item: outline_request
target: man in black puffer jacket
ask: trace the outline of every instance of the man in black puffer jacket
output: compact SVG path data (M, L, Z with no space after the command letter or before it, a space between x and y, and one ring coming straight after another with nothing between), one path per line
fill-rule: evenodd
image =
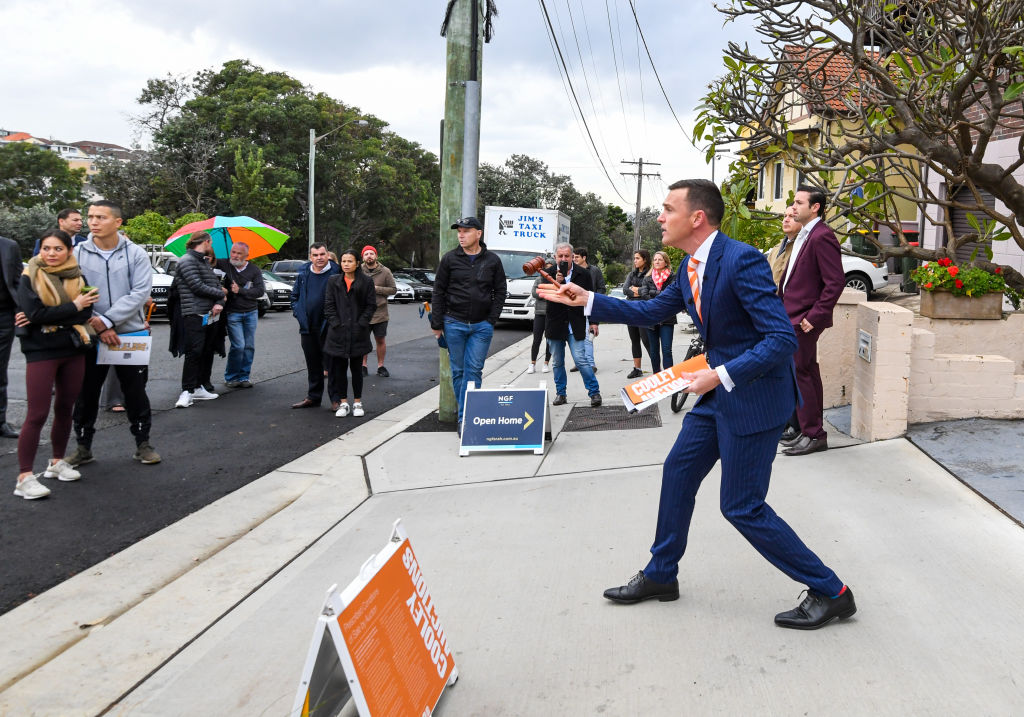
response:
M499 318L507 292L506 278L500 258L488 250L482 240L483 226L475 216L458 219L450 228L458 230L459 246L445 254L440 261L433 290L431 328L436 338L444 336L449 352L453 388L457 403L460 436L464 410L465 388L470 381L481 388L482 372L494 329Z
M185 353L182 374L182 392L175 406L181 408L192 406L193 400L212 400L218 397L209 384L215 346L216 323L219 319L225 303L227 293L205 257L213 253L211 236L205 232L196 232L187 241L188 250L177 266L177 282L185 337Z

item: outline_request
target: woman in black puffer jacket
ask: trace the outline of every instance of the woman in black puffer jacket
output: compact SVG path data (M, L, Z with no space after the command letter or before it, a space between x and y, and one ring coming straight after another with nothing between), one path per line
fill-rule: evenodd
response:
M185 344L181 383L182 392L175 406L181 408L191 407L193 400L212 400L218 398L211 383L212 366L219 329L223 326L220 322L227 292L207 261L206 256L213 253L212 239L207 232L197 232L190 236L187 242L188 251L178 263L176 282L184 331Z
M340 257L341 273L333 276L328 280L324 301L324 313L328 326L324 349L330 360L328 366L328 391L336 417L349 416L350 408L347 399L347 370L352 373L353 401L350 414L359 418L365 414L361 399L363 379L362 370L363 358L371 351L370 322L376 308L376 293L373 280L360 269L360 259L354 250L346 250Z
M634 268L627 275L622 289L628 301L642 300L641 289L644 279L650 270L651 264L650 254L647 250L641 249L635 253L633 258ZM648 335L646 327L636 326L627 326L628 332L631 342L631 350L634 368L626 377L630 379L639 378L643 373L641 366L642 355L640 347L641 343L650 357L650 351Z

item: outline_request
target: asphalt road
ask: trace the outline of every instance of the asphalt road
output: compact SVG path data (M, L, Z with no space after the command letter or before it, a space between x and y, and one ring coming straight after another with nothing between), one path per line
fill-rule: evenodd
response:
M173 409L180 390L181 361L169 355L167 323L154 323L155 345L148 390L154 413L151 441L164 461L147 467L133 461L134 443L123 414L101 412L92 450L97 460L82 467L83 479L68 483L43 479L53 493L47 498L29 502L13 495L18 469L15 440L0 438L0 474L7 476L7 487L0 492L0 614L242 486L434 386L437 380L438 348L415 304L391 306L386 364L392 376L386 379L375 376L376 357L370 356L371 375L365 380L363 400L368 414L363 418L335 418L325 400L323 409L292 410L289 406L306 395L306 374L295 321L289 313L271 313L259 321L256 338L257 348L252 374L254 389L227 391L216 401L198 402L190 409ZM9 420L20 425L25 413L24 360L16 341L9 370ZM501 324L493 336L491 354L528 335L527 326ZM41 471L49 454L49 425L45 426L34 466ZM222 390L224 359L216 357L213 375L215 387Z

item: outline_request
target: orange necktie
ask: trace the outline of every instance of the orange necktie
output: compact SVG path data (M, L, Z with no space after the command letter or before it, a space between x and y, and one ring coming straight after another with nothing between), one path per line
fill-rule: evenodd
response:
M691 256L687 266L687 270L691 291L699 318L703 321L701 307L699 278L697 270L699 262L696 258Z

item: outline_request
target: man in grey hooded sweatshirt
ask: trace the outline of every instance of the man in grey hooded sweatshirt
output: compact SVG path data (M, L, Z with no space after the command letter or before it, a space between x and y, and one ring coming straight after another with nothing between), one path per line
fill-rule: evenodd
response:
M117 203L101 199L88 208L87 220L90 232L88 239L73 249L85 281L90 285L98 287L100 298L93 306L93 315L89 322L100 340L109 345L118 345L118 335L146 330L145 307L152 289L152 267L145 251L118 231L122 223L122 209ZM161 458L150 443L151 410L146 388L148 377L148 366L116 365L114 369L121 386L130 429L137 446L133 458L144 464L160 463ZM97 364L97 351L93 347L86 355L86 370L81 391L74 408L73 423L78 447L66 461L74 467L94 460L91 448L101 391L110 366Z

